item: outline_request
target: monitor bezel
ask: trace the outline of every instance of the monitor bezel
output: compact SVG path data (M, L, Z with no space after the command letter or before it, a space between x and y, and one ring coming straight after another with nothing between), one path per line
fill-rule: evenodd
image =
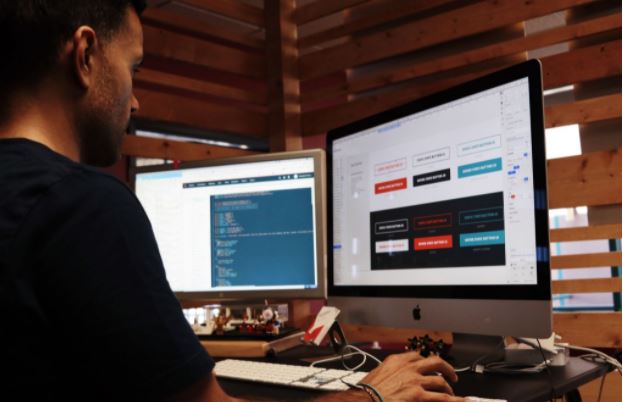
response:
M320 149L272 153L188 162L173 164L137 167L131 178L131 187L136 192L136 175L145 173L161 172L184 169L190 169L283 160L307 158L313 158L316 214L316 272L318 283L317 288L276 289L271 289L224 291L197 291L191 292L173 291L179 300L190 301L202 300L207 302L216 301L221 302L254 301L294 299L327 299L326 264L327 259L326 248L326 162L325 151Z
M549 258L549 228L547 202L547 168L546 164L541 67L539 60L530 60L445 90L390 109L363 119L329 131L326 138L327 161L327 228L328 271L327 276L329 296L353 297L452 299L519 300L551 300L551 276ZM532 150L533 160L533 186L535 195L541 202L535 205L535 233L537 252L542 258L537 260L537 285L445 285L411 286L384 285L374 286L346 285L334 285L333 238L333 179L332 174L333 144L336 140L388 122L508 83L523 78L529 78L529 88Z

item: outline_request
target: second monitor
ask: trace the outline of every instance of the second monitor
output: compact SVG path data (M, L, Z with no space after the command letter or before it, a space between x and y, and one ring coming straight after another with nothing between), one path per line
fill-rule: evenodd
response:
M325 298L324 206L324 152L315 150L224 159L219 161L186 164L176 169L169 166L142 168L136 175L135 190L152 224L170 285L180 298L255 300L267 298L304 297Z

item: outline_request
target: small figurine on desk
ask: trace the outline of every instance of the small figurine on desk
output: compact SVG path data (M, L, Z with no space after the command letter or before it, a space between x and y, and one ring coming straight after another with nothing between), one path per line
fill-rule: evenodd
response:
M231 316L227 314L227 310L222 308L219 312L218 317L217 315L214 319L215 327L215 331L216 335L223 335L225 331L225 327L230 320Z
M266 307L262 312L262 317L264 324L264 333L278 335L280 330L281 323L278 319L278 312L270 307Z
M408 339L408 345L404 347L407 350L411 350L418 351L422 357L427 357L432 354L444 357L447 351L447 347L441 339L436 341L431 338L427 334L421 338L416 336Z

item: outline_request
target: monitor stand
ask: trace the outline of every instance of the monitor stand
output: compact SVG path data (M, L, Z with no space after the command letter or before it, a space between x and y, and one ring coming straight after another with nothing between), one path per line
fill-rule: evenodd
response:
M448 362L452 364L455 368L469 367L476 363L481 364L496 361L504 360L504 352L505 348L504 337L500 336L482 335L459 333L453 333L453 343L447 357Z

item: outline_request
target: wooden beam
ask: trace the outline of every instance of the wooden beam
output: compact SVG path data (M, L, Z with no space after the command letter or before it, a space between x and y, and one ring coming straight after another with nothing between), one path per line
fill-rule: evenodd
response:
M593 152L583 155L556 159L552 159L547 162L548 168L549 208L564 208L568 207L621 204L621 149L614 150Z
M345 323L341 325L345 333L347 339L352 342L369 342L373 340L378 340L379 342L398 343L402 343L407 344L407 339L416 336L423 336L427 333L431 338L438 339L442 339L447 343L452 343L452 333L445 331L437 331L433 329L398 328L384 327L369 325L355 325Z
M125 137L122 146L122 154L128 156L154 158L158 158L170 160L191 161L239 156L243 156L257 154L257 152L244 150L235 148L230 148L201 144L178 141L167 140L130 135Z
M556 280L552 281L552 294L565 294L588 293L602 293L621 292L621 278L615 278L600 278L584 279L562 280Z
M608 224L592 226L556 229L550 230L550 242L557 242L578 241L604 239L621 239L622 235L622 227L620 223L618 224Z
M312 53L300 58L301 78L304 80L413 51L452 40L506 26L511 24L591 2L591 0L554 0L539 2L518 2L514 0L501 0L493 2L481 2L420 20L417 24L408 24L355 39L348 43Z
M260 138L266 138L266 116L260 113L248 111L244 111L234 108L198 100L184 96L146 89L136 88L134 91L140 103L140 107L137 117L141 117L149 120L180 124L210 131L226 132Z
M442 5L455 3L457 0L438 0L416 1L405 1L387 0L381 3L377 1L373 6L373 10L365 13L366 15L345 23L345 24L306 36L299 39L298 45L301 50L325 42L349 35L408 16L413 16L424 11L427 11Z
M198 19L192 18L168 11L153 7L148 7L142 15L141 19L144 25L148 25L153 27L164 26L168 27L172 30L185 31L189 31L194 33L198 36L202 36L213 37L255 49L264 49L264 40L222 28L216 29L209 24L202 22Z
M395 69L386 69L374 74L355 79L340 86L326 87L319 91L307 92L302 92L302 103L311 102L333 97L361 92L423 76L489 60L519 53L524 51L537 49L546 46L621 28L621 14L619 13L567 26L556 28L530 35L444 57L425 60L414 65ZM620 51L620 45L618 48L592 49L592 54L587 55L585 50L580 53L578 57L600 57L610 69L620 68L620 63L616 56L616 50ZM553 56L552 62L545 58L546 68L554 68L548 66L556 66L558 56ZM423 4L421 3L399 3L403 4ZM551 89L552 84L546 82ZM593 72L586 75L592 76Z
M555 332L562 336L564 342L589 347L621 348L621 312L590 312L564 313L554 312L553 317L553 327ZM422 336L426 334L435 339L442 339L448 343L452 343L452 334L446 331L436 331L432 329L425 330L344 324L342 325L348 340L356 342L369 342L373 340L403 344L407 344L407 340L415 335Z
M301 25L338 12L342 11L346 9L360 4L365 3L370 0L333 0L329 1L317 0L295 9L292 16L293 20L296 25Z
M237 21L241 21L258 27L264 27L264 18L262 9L237 0L176 0L176 2L184 4L203 10L230 18Z
M554 88L563 86L621 74L621 40L617 40L589 47L579 48L560 54L544 58L541 60L543 68L543 80L544 88Z
M298 50L296 46L297 27L292 20L292 14L295 9L295 0L281 0L279 1L269 1L265 3L266 33L267 74L269 85L269 100L268 131L270 135L270 148L272 152L298 150L302 149L301 117L299 97L300 93L300 84L298 76Z
M621 117L621 93L578 101L571 103L552 106L545 108L545 127L548 128L574 124L582 124Z
M581 254L552 256L550 265L552 269L588 268L593 267L604 267L621 266L621 252L602 252L604 253Z
M267 94L261 91L247 91L216 83L192 78L185 76L168 73L144 67L135 75L135 82L139 88L142 83L162 85L170 87L203 94L207 94L226 99L242 102L246 102L257 105L267 105Z
M623 401L622 390L622 376L615 373L611 373L606 376L602 387L601 378L594 380L579 387L580 394L583 401L598 401L600 397L604 401Z
M621 312L578 312L574 313L553 313L553 326L556 333L562 336L562 340L571 344L592 347L621 348Z
M447 78L425 82L421 81L405 83L392 91L377 95L372 95L326 109L315 110L303 113L302 119L303 135L315 135L380 112L390 108L460 84L498 70L500 67L493 67Z
M149 26L143 26L145 54L174 59L219 70L257 78L265 77L265 65L263 57L257 54L236 49L198 39L188 35L184 35Z

